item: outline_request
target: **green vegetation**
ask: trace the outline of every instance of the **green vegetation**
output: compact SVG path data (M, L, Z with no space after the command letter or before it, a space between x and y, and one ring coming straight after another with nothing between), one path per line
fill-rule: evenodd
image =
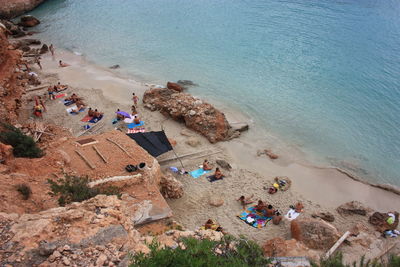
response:
M167 248L160 249L158 244L154 241L150 246L151 252L147 255L140 253L132 256L132 262L130 267L146 267L171 266L211 267L218 266L223 267L266 266L270 261L263 256L262 249L254 242L243 238L237 239L230 236L226 236L219 242L207 240L199 240L192 238L183 238L182 241L186 249L179 247L175 249Z
M399 267L400 265L400 256L391 255L388 260L387 262L375 260L370 261L372 260L365 261L364 257L361 258L359 262L355 262L351 265L347 265L343 263L343 257L341 253L336 253L338 254L333 255L329 258L320 260L319 264L313 263L312 264L313 267Z
M92 188L88 186L89 180L88 176L82 177L72 175L64 174L64 177L56 181L49 179L47 180L50 185L51 191L49 194L52 196L59 196L58 200L59 206L64 206L67 204L74 202L81 202L88 199L94 197L99 194L111 195L115 195L120 196L120 192L118 188L111 186L99 188Z
M1 128L0 137L0 141L5 144L13 146L13 153L15 157L19 157L36 158L43 156L43 151L38 147L33 138L22 133L20 130L9 124L1 122L0 124Z
M16 190L22 195L24 200L28 200L32 192L30 187L28 185L24 184L19 184L16 186Z

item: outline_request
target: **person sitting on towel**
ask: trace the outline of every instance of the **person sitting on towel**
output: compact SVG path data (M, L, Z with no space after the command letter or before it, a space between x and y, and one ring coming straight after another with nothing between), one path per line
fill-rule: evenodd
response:
M294 210L299 213L303 212L304 207L302 203L300 202L299 202L295 205Z
M272 221L274 225L279 225L282 219L282 217L280 213L278 212L277 211L275 215L273 215L272 219L273 217Z
M140 120L138 116L135 116L134 119L134 123L136 124L140 124Z
M211 168L213 167L209 166L208 161L206 158L203 163L203 167L202 167L204 171L211 170L213 169Z
M61 84L59 81L58 84L54 87L56 87L58 92L68 89L68 86L66 85L61 85Z
M218 179L222 179L224 176L223 174L218 167L217 167L214 174L214 178L218 180Z
M246 205L253 203L255 202L252 199L252 198L254 195L254 194L252 195L251 196L247 198L244 196L243 195L238 198L237 201L240 201L241 206L242 204L243 209L245 209Z
M103 115L104 114L100 112L96 109L95 109L93 118L94 117L96 119L101 119Z
M91 107L89 107L88 112L87 116L88 115L90 117L94 117L94 112Z
M74 93L69 97L64 100L75 102L79 100L79 97Z
M266 207L266 204L261 200L259 200L257 205L255 206L255 210L258 212L263 212L263 214Z
M126 117L123 115L118 113L119 111L120 113L120 109L117 109L117 113L116 112L117 116L116 117L118 121L121 120L122 120Z
M275 210L274 210L272 205L268 205L265 209L265 210L266 217L272 218L275 213Z

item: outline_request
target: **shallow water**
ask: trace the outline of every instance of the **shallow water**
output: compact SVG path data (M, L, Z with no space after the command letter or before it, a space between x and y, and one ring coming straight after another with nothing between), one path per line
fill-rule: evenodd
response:
M345 168L374 182L387 182L399 185L400 157L400 2L395 0L379 1L373 0L355 1L349 0L271 1L253 0L190 1L176 0L119 1L103 0L59 1L48 1L31 13L42 21L38 28L41 32L40 37L50 40L57 46L82 53L87 59L105 66L119 64L123 71L145 81L164 83L169 80L188 79L200 84L190 90L194 94L218 100L251 116L256 123L266 128L269 134L264 137L266 142L276 147L276 136L290 147L302 150L314 162L333 165Z

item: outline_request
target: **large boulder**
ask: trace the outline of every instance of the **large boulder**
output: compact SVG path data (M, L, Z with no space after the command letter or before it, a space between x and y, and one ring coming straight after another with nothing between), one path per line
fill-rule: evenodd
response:
M314 249L329 249L340 237L338 230L332 225L320 219L306 218L299 218L291 221L291 234L293 238L304 243L308 247Z
M352 202L348 202L341 205L337 208L337 212L342 215L350 215L355 214L365 216L372 210L368 208L363 206L363 204L357 201L350 201Z
M12 0L14 1L6 0L0 0L0 18L4 18L7 19L15 17L23 14L24 13L33 9L41 3L45 1L46 0Z
M230 126L224 114L211 105L193 97L189 94L185 93L180 93L174 90L166 88L155 88L147 90L144 94L143 99L144 106L154 111L158 110L163 114L171 117L175 120L185 123L186 126L202 134L212 143L220 141L227 140L230 136L229 134Z
M160 187L161 185L161 192L165 198L170 198L177 199L182 197L184 192L183 189L183 184L179 181L171 174L168 173L161 178Z
M27 16L22 16L20 19L19 25L25 27L33 27L41 23L40 22L36 17L29 15L25 15Z

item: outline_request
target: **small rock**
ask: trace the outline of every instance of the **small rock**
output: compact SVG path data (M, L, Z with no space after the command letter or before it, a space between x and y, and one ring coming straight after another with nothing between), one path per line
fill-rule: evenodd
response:
M232 168L230 164L226 161L222 159L217 159L216 162L218 165L227 170L231 170Z
M40 22L37 18L36 18L30 15L25 15L20 18L20 22L18 23L20 26L27 27L33 27L41 23Z
M223 205L224 204L224 200L222 198L218 197L211 197L210 201L209 202L210 205L213 206L218 207Z
M312 214L312 217L315 218L320 218L328 222L334 222L335 218L334 219L334 215L329 212L319 212L321 213L316 213Z
M184 129L179 133L184 136L191 137L192 135L192 134L189 130L185 129Z
M98 258L96 262L96 266L103 266L104 264L107 260L108 259L106 255L105 254L101 254Z
M116 64L109 67L111 69L116 69L120 68L120 65Z
M70 251L71 249L72 248L68 245L64 245L63 250L64 251Z
M279 156L271 151L269 150L265 150L265 154L271 159L277 159Z
M198 139L194 137L190 137L185 143L193 147L196 147L200 145L201 143Z
M57 248L56 245L49 243L45 241L43 242L41 242L39 246L39 254L43 256L48 256L52 254L56 249Z
M191 116L195 116L196 115L196 111L192 110L189 110L189 115Z
M58 250L54 251L55 252L51 255L56 259L57 259L61 257L62 256L60 252Z
M62 260L63 264L67 266L68 266L72 263L70 261L67 257L63 257Z
M41 48L39 53L42 54L44 54L48 52L49 50L48 46L45 44L43 44Z
M167 83L167 88L178 92L182 92L183 91L183 87L180 85L176 83L170 82Z
M249 125L245 123L234 123L232 126L232 130L242 132L249 130Z

